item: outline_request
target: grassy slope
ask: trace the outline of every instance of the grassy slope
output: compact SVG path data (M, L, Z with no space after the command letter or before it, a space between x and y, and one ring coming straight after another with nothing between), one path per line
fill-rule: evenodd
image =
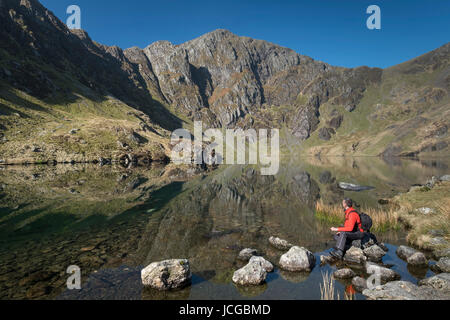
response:
M343 106L337 106L327 103L320 107L321 121L319 127L325 127L327 122L331 117L331 112L335 109L344 116L344 121L331 140L325 141L318 139L318 129L312 134L310 139L304 142L301 147L303 154L313 155L318 154L331 156L348 154L356 156L375 156L381 154L389 144L402 147L402 153L413 152L428 144L438 141L433 137L427 137L427 133L434 128L432 124L436 121L449 118L450 112L448 95L442 100L436 103L431 100L430 93L426 89L432 90L445 70L445 68L430 71L426 70L418 74L405 74L401 71L403 67L401 65L384 71L381 85L373 85L366 90L364 97L354 111L350 113L344 110ZM429 119L423 123L417 123L411 120L419 116ZM439 152L439 156L450 156L450 152L447 148ZM420 102L420 98L425 98L424 102ZM423 155L437 156L430 153ZM407 99L413 100L406 104ZM449 141L448 136L445 141Z

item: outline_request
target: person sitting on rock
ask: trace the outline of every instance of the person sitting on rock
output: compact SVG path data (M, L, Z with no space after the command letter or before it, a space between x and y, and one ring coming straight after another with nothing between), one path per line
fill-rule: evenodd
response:
M358 213L353 207L353 200L347 198L342 201L342 203L345 213L345 222L343 227L335 228L337 227L332 227L330 231L337 232L334 237L336 241L336 247L330 253L330 255L337 258L342 259L347 241L359 240L363 238L365 234L362 228L361 221L360 217Z

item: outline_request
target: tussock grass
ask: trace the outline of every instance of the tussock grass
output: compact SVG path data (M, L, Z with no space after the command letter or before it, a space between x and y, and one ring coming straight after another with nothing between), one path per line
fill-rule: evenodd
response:
M321 300L340 300L340 296L338 292L336 292L335 287L335 282L333 279L331 274L327 272L323 273L322 274L322 283L320 284Z
M368 214L372 218L373 224L371 231L380 233L400 229L400 225L397 213L394 207L390 207L385 210L374 208L362 208L358 211ZM325 204L321 201L316 202L316 216L319 221L330 226L334 225L335 226L343 224L344 220L344 213L340 205L331 205Z

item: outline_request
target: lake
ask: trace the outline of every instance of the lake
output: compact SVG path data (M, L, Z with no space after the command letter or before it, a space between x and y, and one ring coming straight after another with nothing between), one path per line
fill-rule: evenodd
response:
M446 159L419 160L368 158L335 158L284 159L276 176L261 176L256 166L225 166L185 181L168 172L170 167L158 166L124 168L120 166L70 165L44 166L0 166L0 299L320 299L320 286L322 273L335 271L335 266L319 266L319 256L328 252L334 245L329 227L315 217L315 204L319 199L327 203L339 203L345 197L350 197L364 207L382 206L377 201L408 190L411 185L423 183L432 176L448 175L450 162ZM179 291L161 292L143 288L140 282L140 270L149 263L172 258L189 258L193 275L192 286ZM275 272L269 274L265 285L256 287L238 287L231 282L233 272L245 264L236 259L240 250L247 247L254 248L275 265ZM282 252L271 247L267 241L270 236L277 236L315 252L317 263L311 274L280 271L277 265ZM394 265L392 269L400 273L403 279L414 282L434 274L429 270L411 270L395 254L396 245L406 244L404 231L400 230L377 235L390 249L382 262ZM72 265L80 266L82 278L82 290L68 290L65 283L70 275L65 272ZM337 187L339 181L371 186L375 189L358 192L343 191ZM349 283L336 281L341 298ZM364 299L358 292L353 298Z

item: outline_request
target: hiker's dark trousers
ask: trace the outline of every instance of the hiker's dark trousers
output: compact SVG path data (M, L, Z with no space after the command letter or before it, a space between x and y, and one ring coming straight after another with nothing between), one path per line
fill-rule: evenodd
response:
M365 233L359 232L339 232L341 233L335 235L334 238L337 242L336 244L336 248L345 251L345 248L347 241L350 242L354 240L359 240L363 238L364 234Z

